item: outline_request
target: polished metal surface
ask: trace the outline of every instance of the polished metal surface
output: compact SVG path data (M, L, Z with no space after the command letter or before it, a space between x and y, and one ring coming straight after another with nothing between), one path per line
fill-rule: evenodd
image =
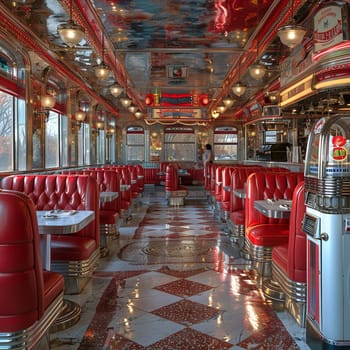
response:
M201 94L207 94L210 102L202 108L203 115L208 117L210 110L222 103L223 99L232 93L231 87L239 81L247 86L247 92L236 100L234 108L240 109L253 95L276 80L280 74L279 61L289 50L281 44L277 34L277 29L290 21L290 1L249 1L245 0L231 1L206 0L192 1L182 0L174 2L153 0L149 1L137 0L114 2L99 0L82 0L18 1L2 0L0 8L6 21L2 25L10 32L18 28L17 36L23 40L30 58L34 76L41 79L46 68L52 68L57 63L58 72L70 76L75 86L83 86L85 91L102 105L122 118L130 118L130 113L121 106L119 99L112 96L108 88L116 82L132 100L134 105L145 113L149 113L145 100L146 96L156 92L197 96ZM60 38L56 28L70 20L70 12L73 21L85 30L85 38L76 47L68 47ZM255 80L250 76L248 67L258 61L268 70L263 79ZM97 80L93 70L102 62L110 66L111 73L106 80ZM297 19L303 19L312 6L306 0L295 0L293 10L301 12ZM61 78L55 77L56 83L62 85ZM230 110L222 115L231 116Z

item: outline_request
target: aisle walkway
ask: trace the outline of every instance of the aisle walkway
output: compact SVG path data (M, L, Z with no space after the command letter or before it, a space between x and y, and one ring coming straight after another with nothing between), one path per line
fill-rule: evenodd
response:
M277 315L264 300L258 287L253 271L249 270L246 261L240 258L237 249L210 212L206 200L189 200L184 207L170 208L166 206L163 189L159 189L147 188L140 206L134 211L132 221L121 228L121 239L115 242L115 249L108 257L103 259L91 282L81 295L70 298L82 305L82 317L77 325L52 336L52 349L58 350L65 349L146 350L267 349L285 350L296 349L309 349L302 340L305 332L284 312ZM287 325L289 333L281 321Z

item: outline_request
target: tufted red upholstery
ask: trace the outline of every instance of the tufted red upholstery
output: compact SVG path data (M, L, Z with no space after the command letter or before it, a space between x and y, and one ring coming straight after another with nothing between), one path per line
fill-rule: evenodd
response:
M280 268L284 273L287 278L293 281L306 283L306 238L305 234L302 230L302 222L306 209L304 200L304 183L302 182L297 185L293 194L293 201L290 218L289 227L289 236L288 243L286 244L274 247L272 251L272 263Z
M42 320L45 314L55 301L59 300L59 305L62 305L64 282L63 278L59 273L43 271L40 249L39 234L35 209L32 201L25 194L14 191L0 190L0 215L1 219L0 234L0 333L21 331ZM46 329L53 323L51 322L46 325Z
M95 211L95 220L79 232L71 235L52 235L51 244L52 248L51 253L52 261L76 261L88 259L93 252L99 248L100 242L99 213L99 194L96 179L86 175L14 175L3 178L1 182L1 188L19 191L25 193L33 202L37 210L50 210L54 209L73 210L91 210Z
M258 212L254 207L255 200L274 199L292 199L293 192L296 186L299 182L303 181L304 177L303 173L292 173L294 172L284 173L257 172L250 175L247 182L247 193L245 213L246 238L254 245L263 246L272 246L288 242L288 234L289 228L288 219L279 219L269 218ZM271 234L271 230L275 230L276 234Z
M120 179L119 175L116 171L99 169L95 170L91 169L92 170L84 170L82 173L86 175L89 175L95 178L100 192L120 192ZM120 203L120 197L108 202L104 203L100 206L100 224L116 224L119 219Z

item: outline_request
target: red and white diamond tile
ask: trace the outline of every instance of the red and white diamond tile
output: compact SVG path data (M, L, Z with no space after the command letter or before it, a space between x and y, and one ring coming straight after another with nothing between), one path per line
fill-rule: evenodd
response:
M234 350L269 349L274 350L309 349L303 341L305 334L286 313L276 314L264 299L257 284L255 272L249 269L249 263L239 257L239 251L222 230L206 203L193 201L181 208L166 207L163 191L154 193L145 193L142 207L133 212L133 220L122 226L120 239L115 242L115 250L101 262L91 282L81 295L68 297L81 305L83 311L80 323L65 331L53 334L51 348L55 350L159 350L208 350L229 349ZM288 331L280 319L288 320Z

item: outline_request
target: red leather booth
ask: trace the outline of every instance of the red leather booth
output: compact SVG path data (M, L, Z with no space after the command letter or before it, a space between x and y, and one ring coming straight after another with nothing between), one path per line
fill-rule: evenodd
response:
M304 180L304 174L292 172L283 173L257 172L250 175L247 181L245 217L245 247L253 261L253 265L259 274L263 276L271 276L272 247L288 243L289 223L288 219L282 219L268 218L254 208L254 202L257 200L276 199L292 199L293 192L298 183Z
M107 202L100 202L100 238L101 256L104 257L108 254L113 240L119 237L119 228L121 224L121 219L119 215L121 205L120 204L120 179L119 174L115 171L98 169L84 170L82 174L93 176L97 181L99 192L117 192L118 196L117 198Z
M55 209L70 210L91 210L95 212L95 219L81 231L68 235L51 235L51 269L62 274L65 280L65 293L70 294L79 294L88 282L98 262L100 255L100 236L99 213L99 194L96 179L87 175L60 175L14 175L3 178L1 182L1 187L5 189L20 191L26 194L33 202L37 210L51 210Z
M184 200L188 193L187 188L183 186L179 185L178 171L177 167L171 164L169 164L166 169L165 190L166 194L166 198L168 202L169 205L177 206L182 205L184 205Z
M274 287L270 287L271 283L277 282L284 294L284 303L285 307L298 323L301 327L305 326L306 310L306 296L307 292L306 277L306 236L302 229L302 223L306 209L305 200L304 183L300 182L295 188L293 195L293 200L289 224L289 229L288 242L284 244L273 247L272 252L272 281L266 281L264 293L268 297L273 296Z
M25 194L14 191L0 190L0 214L1 218L0 235L0 347L5 349L49 349L49 343L48 330L62 310L63 300L64 281L61 274L43 270L40 249L40 240L35 209L32 201Z

